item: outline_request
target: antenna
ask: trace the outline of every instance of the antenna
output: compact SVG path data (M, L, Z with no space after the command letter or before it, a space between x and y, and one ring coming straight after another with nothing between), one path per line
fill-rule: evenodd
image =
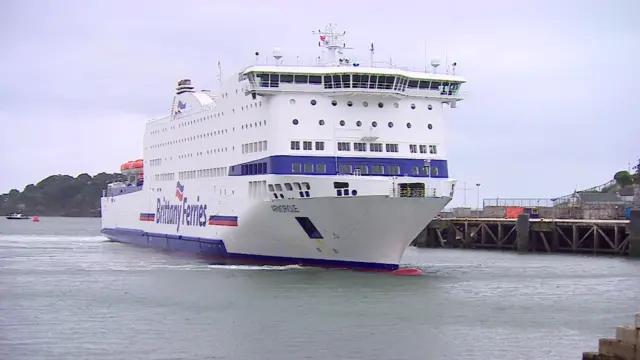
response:
M329 23L326 27L324 31L318 30L311 33L320 37L318 44L319 47L327 48L328 52L326 62L331 65L337 65L336 58L336 52L342 53L343 50L352 48L347 46L345 42L342 40L346 33L345 31L339 32L336 29L337 25Z
M218 76L219 84L222 85L222 70L221 63L219 60L217 64L218 66Z
M374 59L374 45L375 44L371 43L370 50L370 66L373 67Z
M448 45L449 44L445 43L445 63L446 65L445 72L447 75L449 71L448 56Z
M425 73L428 72L427 57L427 41L425 38L424 43L424 69Z

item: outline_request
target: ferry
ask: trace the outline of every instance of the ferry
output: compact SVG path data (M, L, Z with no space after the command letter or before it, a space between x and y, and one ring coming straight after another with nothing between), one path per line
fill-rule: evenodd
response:
M457 181L450 177L444 138L446 125L443 116L444 107L453 108L464 98L461 87L467 80L455 74L456 62L438 72L439 60L432 60L430 69L417 71L374 61L374 47L371 43L369 62L361 64L357 59L345 55L351 48L346 45L344 33L331 24L313 33L322 54L310 65L286 65L282 49L273 50L273 58L262 64L256 51L256 63L241 69L223 81L221 65L218 61L220 85L216 91L197 90L189 78L178 81L168 115L147 122L143 142L143 159L125 163L120 169L128 180L107 185L101 198L102 234L112 241L202 255L222 263L294 264L308 266L385 271L396 271L409 244L452 199Z

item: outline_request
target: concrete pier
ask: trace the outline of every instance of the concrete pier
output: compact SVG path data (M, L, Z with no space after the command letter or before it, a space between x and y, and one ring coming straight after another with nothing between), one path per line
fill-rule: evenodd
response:
M582 359L585 360L640 360L640 313L635 315L636 319L634 325L625 325L616 327L615 338L603 338L599 339L599 345L598 352L584 352Z
M561 252L603 254L628 256L633 245L636 256L640 257L640 225L639 212L634 210L632 220L595 220L530 218L527 213L517 219L493 218L454 218L434 219L416 238L412 244L418 247L445 248L468 248L513 250L523 252ZM635 232L631 233L632 226Z

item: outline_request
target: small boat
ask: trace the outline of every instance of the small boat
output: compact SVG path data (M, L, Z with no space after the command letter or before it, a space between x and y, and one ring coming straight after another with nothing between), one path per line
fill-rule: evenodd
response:
M30 219L30 217L22 214L20 213L13 213L11 214L6 216L6 219L13 220L17 220Z

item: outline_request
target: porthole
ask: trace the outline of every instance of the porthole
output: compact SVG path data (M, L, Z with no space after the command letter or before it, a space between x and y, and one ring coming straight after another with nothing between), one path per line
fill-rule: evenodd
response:
M310 102L312 106L315 106L316 104L317 103L315 99L312 99Z
M331 104L334 106L337 106L337 101L336 100L332 100Z
M293 119L292 123L295 125L298 125L299 122L298 119Z
M371 125L373 126L371 127L377 127L377 122L375 121L373 121Z
M339 124L340 122L340 126L345 126L345 121L344 120L340 120Z
M432 124L428 124L428 129L432 130L431 129L433 128Z
M361 121L357 121L356 124L358 127L361 127L362 123Z
M321 125L321 126L325 124L325 121L322 119L319 120L319 125Z
M383 108L384 107L384 103L382 102L378 102L378 106L379 108Z
M353 102L352 101L348 101L347 104L347 106L352 107L353 106Z
M427 106L428 110L432 110L433 108L431 104L430 104Z
M363 102L363 107L368 107L368 102L364 101L366 102Z
M415 104L411 103L413 104L410 105L411 109L415 109L416 108Z
M351 191L352 196L356 196L357 194L357 189L356 191L355 189Z
M393 122L388 122L388 127L391 128L395 125L394 124Z
M393 104L394 108L398 108L399 106L399 104L397 103L395 103Z
M407 128L411 128L412 127L411 123L407 122L409 123L406 124Z
M290 101L289 101L291 105L293 105L297 102L296 101L295 99L290 99Z

